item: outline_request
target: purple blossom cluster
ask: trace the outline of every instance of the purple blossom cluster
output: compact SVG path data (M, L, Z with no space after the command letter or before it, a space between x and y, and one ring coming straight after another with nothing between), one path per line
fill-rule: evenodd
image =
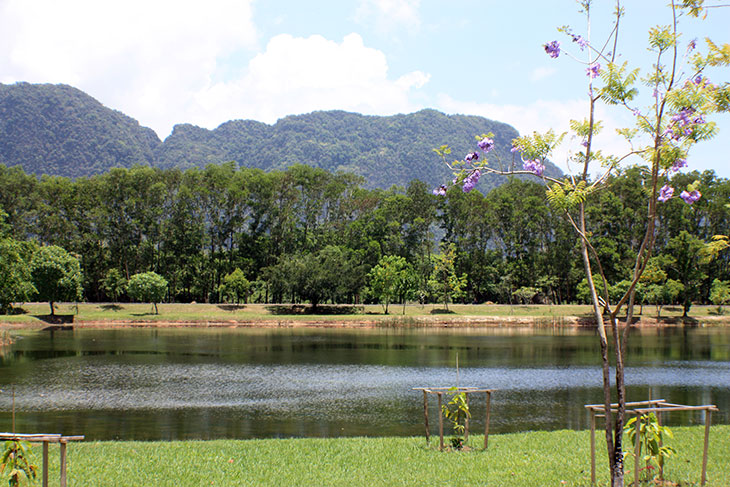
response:
M665 184L660 190L660 194L658 198L658 201L663 202L665 202L672 198L675 189L667 184Z
M481 140L477 144L479 147L485 154L489 152L493 149L495 144L493 140L485 137Z
M560 43L557 41L552 41L544 45L545 52L552 58L557 58L560 54Z
M594 63L589 66L586 70L587 75L591 78L594 79L598 77L600 72L600 64L598 63Z
M541 177L545 169L545 167L540 161L536 159L537 160L528 160L523 162L523 169L531 172Z
M467 193L473 190L479 180L481 173L479 169L475 169L471 171L463 181L462 192Z
M690 205L697 201L701 198L701 194L698 190L686 191L687 190L680 192L680 198L686 203ZM672 198L674 194L674 188L669 185L670 184L665 184L660 190L660 196L656 199L660 202L665 202Z
M481 174L481 170L478 168L473 168L462 181L462 188L463 192L467 193L474 189L480 178ZM494 141L488 137L484 137L476 143L485 156L494 149L495 145ZM469 164L473 164L479 160L479 152L475 151L465 155L464 161ZM433 194L440 196L445 196L448 189L446 185L441 185L433 190ZM453 179L453 184L457 184L459 178Z
M670 169L671 172L677 172L682 168L687 167L687 163L686 159L677 159L673 164Z
M697 201L701 198L701 194L699 191L695 190L689 192L685 190L680 193L680 197L686 202L684 203L690 204L690 205Z
M696 111L690 107L685 107L676 114L672 116L669 126L665 132L666 135L674 140L678 140L684 136L689 136L692 134L694 126L706 123L706 122L702 114L695 116Z

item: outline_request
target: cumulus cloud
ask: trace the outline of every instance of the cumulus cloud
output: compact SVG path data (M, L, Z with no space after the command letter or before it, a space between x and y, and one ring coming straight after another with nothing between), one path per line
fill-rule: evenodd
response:
M271 39L265 50L250 61L245 76L237 80L217 83L199 94L197 120L208 118L206 125L213 125L229 118L251 118L271 123L282 116L316 110L341 109L370 114L388 114L411 111L420 108L411 102L411 93L428 82L429 75L416 70L394 79L389 78L387 59L381 51L365 46L361 37L356 34L349 34L339 43L317 35L304 38L283 34Z
M379 31L386 33L390 33L404 29L410 32L416 32L420 27L420 18L419 14L420 0L360 0L355 16L356 20L362 23L374 24Z
M552 128L558 133L569 132L569 120L583 120L587 117L588 100L540 100L526 105L508 104L504 105L458 101L446 95L440 95L438 104L440 109L448 113L457 113L477 115L509 124L516 128L521 135L528 135L535 131L544 132ZM606 110L605 106L597 105L596 119L601 120L603 129L595 139L594 149L620 157L630 151L629 144L614 131L633 122L622 115ZM568 162L570 154L582 149L580 140L566 139L561 147L553 153L551 160L566 172L575 173L582 169Z
M177 110L194 100L194 95L218 76L218 60L239 50L250 50L256 47L256 29L252 21L251 0L170 0L110 2L95 0L5 0L0 3L0 65L4 66L0 81L6 83L17 81L67 83L82 89L107 104L134 116L165 135Z

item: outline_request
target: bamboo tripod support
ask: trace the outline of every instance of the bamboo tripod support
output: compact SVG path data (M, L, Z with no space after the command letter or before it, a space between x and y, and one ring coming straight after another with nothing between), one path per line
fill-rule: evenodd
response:
M485 393L486 406L485 419L484 450L488 448L489 429L491 410L491 394L497 389L489 389L473 387L459 387L455 388L445 387L435 387L430 388L424 387L419 387L412 390L419 390L423 392L423 403L426 444L430 443L430 430L428 408L428 400L429 394L436 395L439 415L439 449L443 451L444 447L443 418L442 407L444 394L455 393L464 393L467 405L469 405L469 397L474 394L481 393ZM464 427L464 439L468 441L469 433L469 418L466 417Z
M713 411L719 411L715 405L709 405L691 406L667 403L663 398L654 400L626 403L626 413L636 415L638 419L635 424L636 428L636 438L639 438L640 418L648 413L656 413L657 421L661 424L663 412L680 411L705 411L705 425L701 479L700 485L704 486L707 480L707 466L711 420ZM589 411L590 417L591 480L591 485L596 485L596 455L595 440L596 418L606 418L605 405L593 404L584 406ZM639 485L640 456L641 442L636 441L634 455L635 459L634 468L634 485ZM617 412L618 404L611 404L611 413ZM659 472L660 478L663 478L663 468Z

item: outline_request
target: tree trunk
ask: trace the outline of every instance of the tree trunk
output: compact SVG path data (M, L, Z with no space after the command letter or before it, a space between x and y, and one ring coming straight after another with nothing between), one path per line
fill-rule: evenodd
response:
M51 301L48 303L50 304L51 316L55 316L54 303L55 302Z

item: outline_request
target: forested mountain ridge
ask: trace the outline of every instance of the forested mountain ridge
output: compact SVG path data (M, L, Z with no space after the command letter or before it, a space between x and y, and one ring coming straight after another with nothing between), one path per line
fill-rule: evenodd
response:
M106 172L113 167L130 167L136 164L154 165L154 153L161 143L154 131L141 125L135 120L117 111L109 109L93 98L78 89L65 85L17 83L12 85L0 85L0 163L8 166L19 165L27 172L39 175L44 174L65 176L73 178Z
M432 149L447 143L453 148L453 159L459 159L476 148L474 136L494 132L497 153L506 167L513 163L509 142L519 134L512 126L477 116L448 115L429 109L406 115L369 116L341 111L324 111L284 117L272 125L250 120L232 120L210 130L187 124L176 125L171 135L162 142L151 129L140 126L138 122L120 112L107 108L80 90L64 85L38 85L18 83L13 85L0 85L0 164L21 166L28 173L76 177L103 173L113 167L131 167L138 164L167 168L190 168L235 161L241 166L266 170L281 170L298 163L325 169L331 172L344 171L363 176L366 187L388 187L394 184L405 185L416 177L434 187L451 179L452 175ZM502 183L502 178L484 176L477 187L485 192ZM546 174L556 176L562 173L549 162Z

